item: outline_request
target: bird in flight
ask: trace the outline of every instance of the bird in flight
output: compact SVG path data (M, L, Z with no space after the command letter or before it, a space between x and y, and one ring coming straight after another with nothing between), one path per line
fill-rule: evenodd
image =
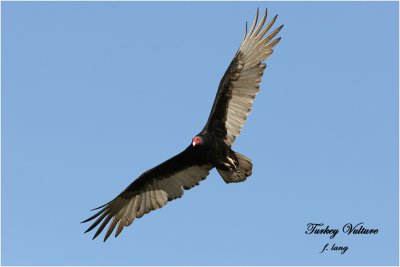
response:
M226 183L235 183L243 181L252 174L252 163L250 158L232 150L232 146L252 108L253 101L258 92L262 76L266 66L263 62L273 53L273 49L279 42L281 38L274 38L284 26L281 25L267 35L277 18L276 14L264 28L267 16L267 10L257 25L259 13L257 9L255 18L248 32L246 23L244 36L239 48L221 80L218 89L208 120L202 131L193 138L189 146L182 152L153 168L143 173L111 201L95 209L99 211L81 223L85 223L96 219L85 232L89 232L99 225L93 239L97 237L109 223L104 239L105 242L115 229L115 238L119 235L123 229L131 224L136 218L140 218L151 211L161 208L169 202L182 196L185 190L191 189L207 177L210 171L215 167Z

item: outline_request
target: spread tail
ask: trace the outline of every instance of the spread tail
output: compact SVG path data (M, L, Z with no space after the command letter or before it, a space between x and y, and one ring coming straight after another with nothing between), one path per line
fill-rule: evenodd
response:
M238 162L237 168L231 171L218 168L217 169L217 170L223 179L226 183L235 183L245 181L252 173L252 164L251 159L250 159L239 153L235 152Z

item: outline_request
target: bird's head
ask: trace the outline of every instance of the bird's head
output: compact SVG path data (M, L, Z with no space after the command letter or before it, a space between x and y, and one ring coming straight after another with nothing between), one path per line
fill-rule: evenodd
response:
M192 138L192 146L195 147L197 145L202 145L203 143L203 138L200 136L196 136Z

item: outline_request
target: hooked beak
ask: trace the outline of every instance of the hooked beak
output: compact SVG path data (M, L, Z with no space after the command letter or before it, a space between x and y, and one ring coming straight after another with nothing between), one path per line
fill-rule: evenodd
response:
M192 144L193 147L196 146L196 142L193 141Z

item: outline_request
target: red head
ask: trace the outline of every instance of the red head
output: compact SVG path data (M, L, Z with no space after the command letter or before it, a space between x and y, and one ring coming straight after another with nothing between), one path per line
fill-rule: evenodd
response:
M194 136L196 137L192 138L192 145L193 147L197 145L201 145L203 141L201 137L199 136Z

